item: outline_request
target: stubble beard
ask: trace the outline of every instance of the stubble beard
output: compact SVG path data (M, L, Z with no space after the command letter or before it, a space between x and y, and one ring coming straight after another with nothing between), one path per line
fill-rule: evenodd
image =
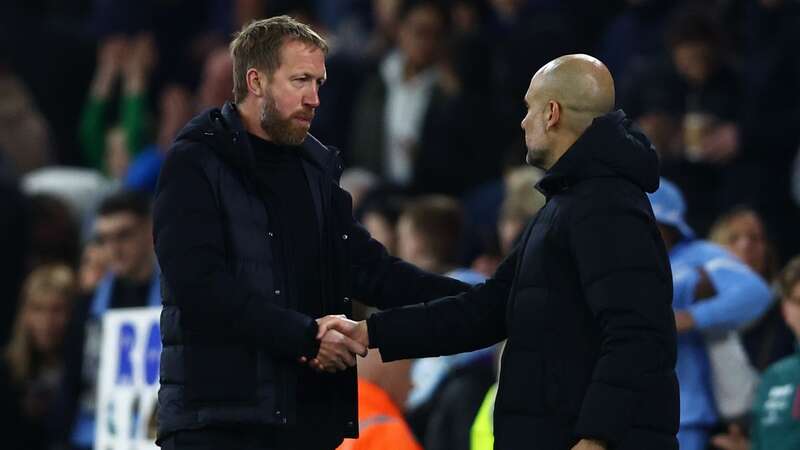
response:
M549 169L547 162L547 150L539 148L537 149L528 149L526 156L526 162L530 165L541 169L545 171Z

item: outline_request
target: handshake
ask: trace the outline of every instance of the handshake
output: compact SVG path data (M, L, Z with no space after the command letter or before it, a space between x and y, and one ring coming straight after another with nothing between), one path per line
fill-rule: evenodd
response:
M369 339L366 321L357 322L348 319L343 315L330 315L317 319L318 333L316 337L320 342L319 351L316 357L310 360L305 357L300 358L300 363L307 364L319 372L335 373L356 365L355 354L364 357L368 354Z

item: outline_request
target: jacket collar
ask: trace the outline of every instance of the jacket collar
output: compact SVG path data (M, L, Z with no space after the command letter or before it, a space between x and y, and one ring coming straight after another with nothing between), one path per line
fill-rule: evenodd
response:
M631 123L622 110L618 110L593 119L592 123L545 175L535 187L548 198L565 191L581 181L590 178L617 177L627 179L648 193L657 190L659 177L659 164L657 155L652 145L643 133Z
M240 158L245 165L252 167L254 163L253 150L236 105L227 101L219 113L220 125L230 133L230 138L234 148L241 153ZM317 139L309 133L300 147L303 158L325 172L329 173L337 179L343 169L342 163L339 159L339 151L324 145ZM212 110L212 121L214 118Z

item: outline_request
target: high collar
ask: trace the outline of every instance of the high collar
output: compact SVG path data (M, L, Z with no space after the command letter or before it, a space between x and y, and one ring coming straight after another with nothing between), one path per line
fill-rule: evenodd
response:
M226 102L221 109L216 108L205 111L189 122L179 134L177 140L186 139L210 143L214 150L225 160L247 173L251 172L254 164L254 154L239 112L235 104L231 102ZM327 147L309 133L301 146L301 156L314 166L338 180L343 168L337 149Z
M593 119L592 123L576 141L546 173L536 186L548 199L557 194L565 191L581 181L592 178L609 177L620 177L629 180L647 192L653 192L658 188L659 178L659 162L654 148L645 135L633 125L621 109Z

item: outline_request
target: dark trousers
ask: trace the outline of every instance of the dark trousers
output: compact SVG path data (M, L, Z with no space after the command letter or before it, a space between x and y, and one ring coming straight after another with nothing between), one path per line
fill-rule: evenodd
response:
M333 450L338 444L329 445L309 440L314 435L307 430L303 433L272 429L268 427L258 429L248 428L207 428L196 430L180 431L166 438L161 444L162 450L314 450Z

